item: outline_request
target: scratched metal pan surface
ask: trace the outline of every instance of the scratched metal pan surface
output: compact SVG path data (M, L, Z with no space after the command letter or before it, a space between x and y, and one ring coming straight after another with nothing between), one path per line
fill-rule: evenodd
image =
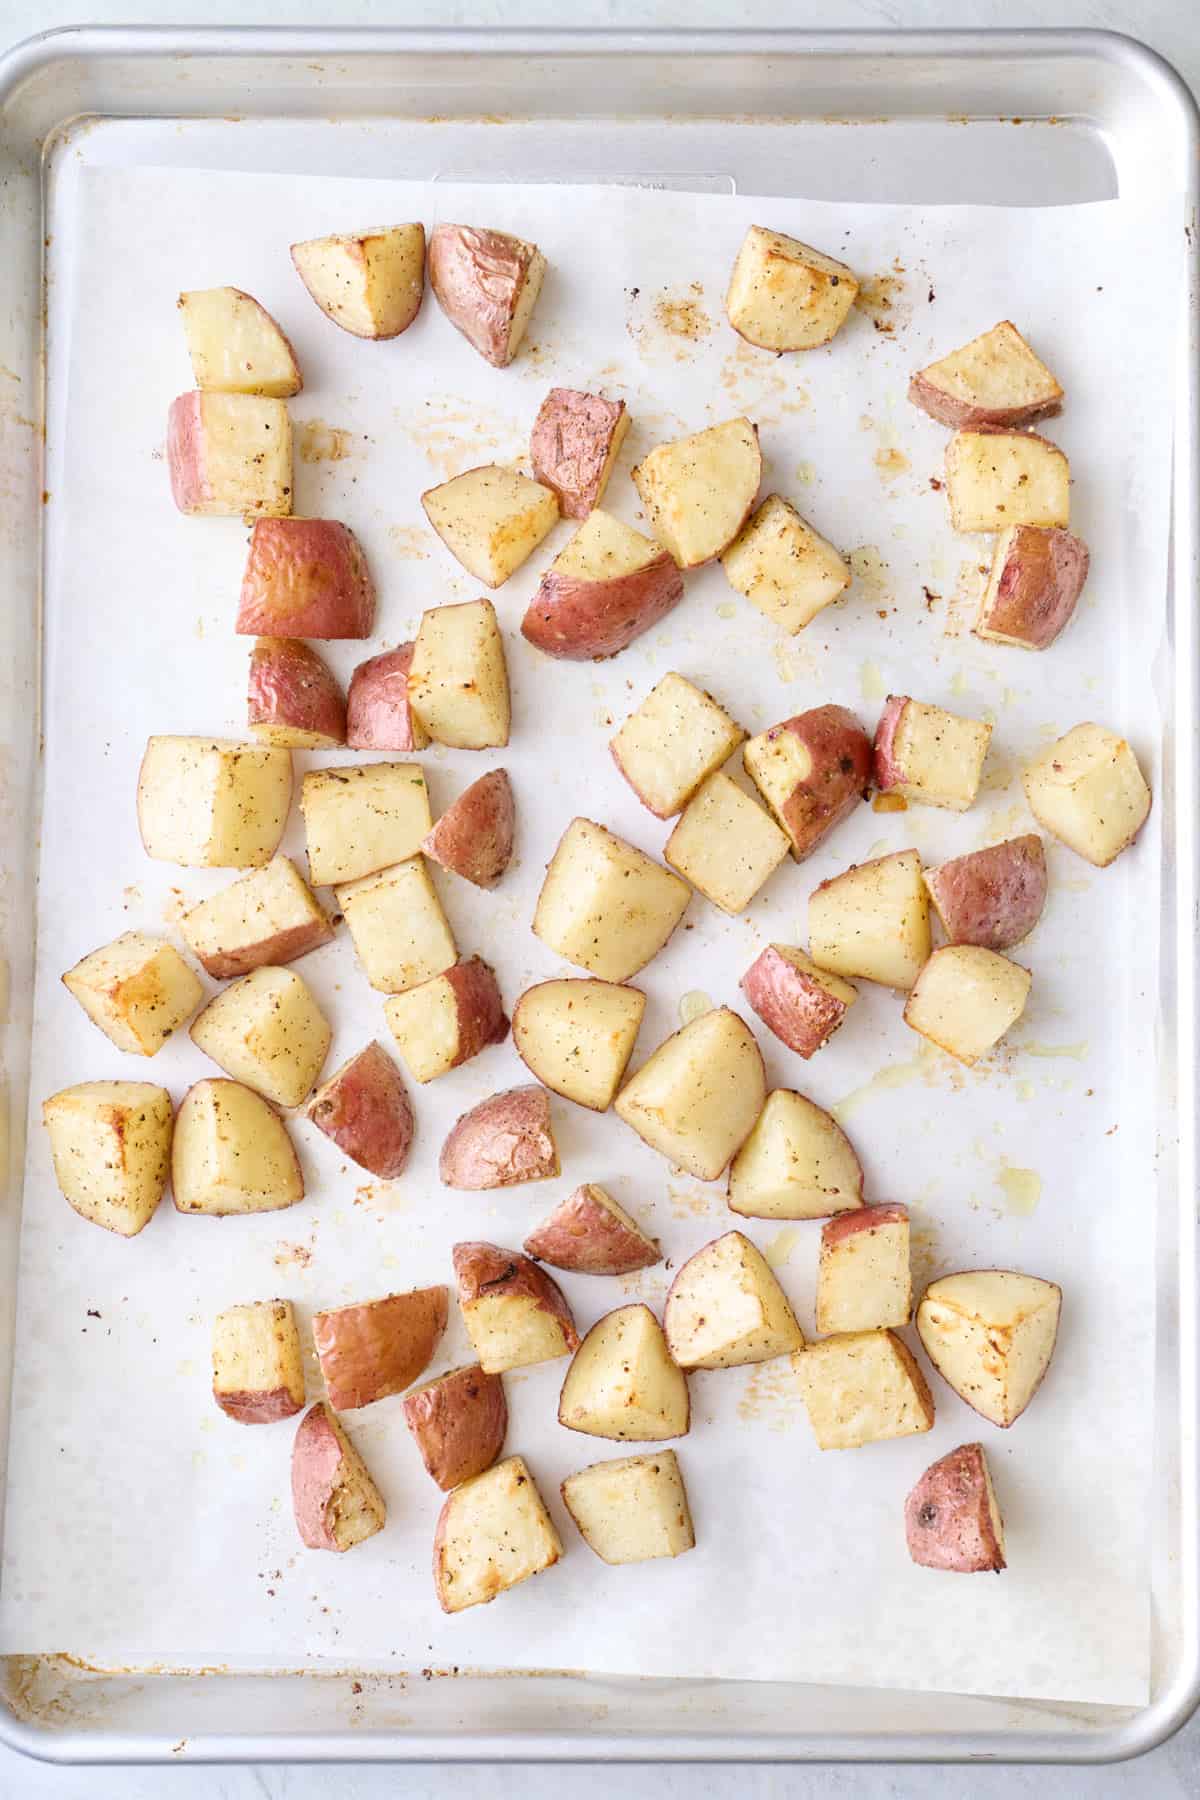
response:
M0 774L3 1084L6 1189L0 1219L0 1427L7 1431L30 1036L39 786L43 422L56 400L42 380L46 243L69 255L72 210L56 204L65 159L350 174L453 175L463 179L654 180L673 187L788 194L800 183L813 200L1062 205L1169 183L1190 236L1184 327L1190 335L1175 417L1158 421L1174 438L1174 501L1165 629L1175 666L1162 750L1165 872L1159 995L1160 1151L1156 1203L1158 1336L1152 1554L1153 1665L1151 1702L1136 1710L770 1683L610 1680L563 1672L450 1678L265 1669L230 1660L218 1669L93 1670L64 1657L8 1660L3 1672L0 1738L30 1755L65 1761L242 1760L1109 1760L1134 1755L1169 1736L1200 1698L1196 1200L1197 610L1200 531L1200 297L1195 226L1200 143L1195 105L1176 75L1142 46L1104 33L900 34L73 30L29 41L0 61Z

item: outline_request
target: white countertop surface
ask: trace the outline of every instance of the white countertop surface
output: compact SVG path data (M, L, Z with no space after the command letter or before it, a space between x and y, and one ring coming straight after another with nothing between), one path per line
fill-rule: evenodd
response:
M1086 27L1129 32L1168 57L1200 95L1200 7L1195 0L940 0L739 0L480 0L234 0L202 8L194 0L0 0L0 50L38 31L79 23L369 25L541 25L844 28ZM1140 1800L1193 1800L1200 1792L1200 1718L1200 1713L1171 1743L1139 1762L1103 1769L838 1767L792 1768L705 1767L689 1765L621 1770L615 1777L625 1800L827 1800L1025 1800L1040 1800L1049 1785L1064 1800L1133 1796ZM192 1800L370 1800L386 1794L433 1800L491 1800L520 1783L523 1800L552 1800L565 1786L572 1800L611 1800L614 1772L594 1766L557 1770L526 1767L501 1779L487 1767L357 1768L352 1766L241 1768L64 1769L25 1761L0 1749L0 1800Z

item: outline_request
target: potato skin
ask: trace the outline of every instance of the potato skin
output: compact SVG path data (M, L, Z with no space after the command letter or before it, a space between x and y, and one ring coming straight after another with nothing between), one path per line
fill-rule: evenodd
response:
M227 1415L239 1422L249 1424L277 1422L293 1415L301 1409L286 1386L271 1390L214 1392L215 1403Z
M506 367L515 350L510 345L511 326L518 299L537 257L534 246L495 230L447 223L435 227L428 241L427 266L428 281L445 315L483 357L495 367Z
M355 1448L341 1438L339 1425L330 1405L318 1401L301 1420L293 1443L291 1477L294 1518L301 1541L308 1548L342 1553L353 1545L337 1543L338 1513L331 1504L340 1489L348 1485L362 1486L364 1479L372 1497L370 1512L372 1523L364 1537L381 1528L387 1515L383 1503Z
M469 1241L454 1245L452 1258L460 1307L466 1308L477 1301L485 1291L493 1295L502 1290L506 1297L520 1296L530 1298L539 1309L558 1321L564 1337L564 1354L572 1354L578 1349L580 1340L568 1302L553 1278L525 1255L482 1241Z
M444 1331L448 1314L448 1294L445 1286L435 1286L313 1314L313 1335L330 1404L338 1412L370 1404L409 1386L428 1365Z
M398 1178L408 1161L415 1129L413 1110L398 1067L380 1044L373 1041L320 1086L310 1102L306 1113L312 1122L357 1164L384 1181Z
M974 1443L957 1447L926 1470L905 1500L906 1541L911 1559L920 1566L953 1572L1002 1571L1006 1566L1002 1545L998 1540L988 1503L988 1485L982 1444Z
M845 1018L847 1005L781 955L774 946L767 946L749 968L739 984L754 1012L780 1041L805 1059L809 1058L826 1043Z
M941 388L922 371L911 376L907 394L908 400L936 421L952 429L978 430L988 427L997 430L1007 430L1021 427L1059 415L1061 411L1061 397L1022 406L989 408L952 395Z
M995 566L974 630L983 638L1019 639L1023 647L1042 651L1055 641L1071 620L1089 572L1090 554L1082 540L1060 527L1017 526L998 540Z
M552 658L568 660L602 660L616 655L669 614L684 595L683 575L667 551L636 571L604 581L547 570L526 612L521 629L526 640Z
M452 872L484 889L494 887L506 870L512 857L515 831L515 802L508 772L502 768L490 771L465 789L438 820L420 846L424 854Z
M486 1047L502 1043L509 1033L509 1020L504 1012L500 993L493 968L477 956L454 965L441 976L450 986L454 994L458 1031L458 1052L453 1067L468 1061Z
M255 641L250 660L247 701L249 728L266 741L293 744L300 733L300 747L340 746L346 739L346 705L334 674L318 653L300 639L262 636ZM317 743L302 741L316 738Z
M1048 882L1044 845L1037 834L1030 834L951 860L925 873L926 886L951 943L978 946L1001 952L1023 940L1037 924L1045 905Z
M204 464L204 436L202 422L202 395L200 389L178 395L171 403L168 414L167 457L172 496L177 509L186 514L213 497Z
M889 1225L907 1223L909 1215L905 1206L898 1204L876 1204L840 1214L831 1219L821 1229L821 1250L830 1248L862 1231Z
M873 749L875 782L882 793L905 781L904 769L896 759L894 744L896 733L909 700L908 696L888 695L876 731Z
M446 1186L466 1191L481 1191L555 1177L559 1172L559 1159L552 1132L548 1094L540 1085L530 1084L494 1094L467 1111L455 1122L442 1147L439 1162L439 1177Z
M507 1405L501 1376L484 1372L477 1364L454 1369L406 1395L403 1402L404 1419L415 1441L428 1474L443 1491L449 1491L463 1481L493 1465L502 1450L507 1427Z
M557 386L551 389L539 410L531 433L530 452L535 479L556 493L563 517L584 519L600 501L603 476L618 426L625 414L625 402L608 400L601 395Z
M412 713L408 697L407 680L415 646L411 640L359 664L351 678L346 701L346 742L349 748L368 750L395 750L409 752L425 748L429 740Z
M662 1261L661 1249L628 1229L610 1210L595 1199L590 1185L584 1184L562 1202L524 1241L526 1254L566 1271L597 1275L621 1275Z
M767 731L768 740L786 732L792 734L808 751L812 760L812 772L775 811L792 841L795 860L803 860L864 798L872 776L872 743L852 712L838 705L827 704L796 715Z
M253 527L235 627L237 634L324 639L368 638L374 626L376 590L359 543L347 526L331 519L289 518L259 519Z

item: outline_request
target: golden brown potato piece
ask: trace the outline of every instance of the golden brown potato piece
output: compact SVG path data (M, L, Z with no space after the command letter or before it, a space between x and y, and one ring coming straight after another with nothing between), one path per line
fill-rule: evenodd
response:
M629 418L624 401L610 401L597 394L559 387L551 389L538 412L531 435L531 461L536 479L556 494L562 516L584 520L601 501L617 455L628 429Z
M778 1039L807 1060L827 1043L844 1022L848 1009L857 1000L857 991L841 978L820 969L798 948L774 944L763 950L739 983L751 1007Z
M634 1046L645 1007L645 996L640 990L621 984L571 978L537 984L518 998L513 1017L514 1047L534 1076L550 1090L594 1111L605 1111L612 1102Z
M433 742L456 748L476 750L505 746L509 738L511 711L509 681L502 637L493 603L485 598L477 601L431 608L422 615L409 674L409 698L416 717Z
M452 1254L461 1312L481 1367L490 1374L575 1353L580 1342L568 1303L555 1281L526 1256L483 1241L456 1244Z
M311 1121L357 1164L384 1181L398 1178L408 1162L415 1130L413 1110L399 1070L380 1044L373 1042L343 1064L314 1094L306 1112Z
M878 1328L903 1327L909 1323L912 1307L909 1216L904 1206L891 1204L866 1207L842 1213L822 1227L816 1303L817 1331L822 1335Z
M431 526L457 561L480 582L491 588L499 587L525 562L560 518L556 494L518 471L497 463L471 468L422 494L421 503Z
M302 391L303 383L293 347L272 316L249 294L229 286L181 293L178 302L196 385L199 390L266 396L284 400Z
M624 1441L659 1441L687 1433L690 1423L690 1400L686 1376L670 1355L661 1325L649 1307L637 1302L609 1312L591 1328L576 1352L563 1383L558 1410L559 1424L582 1433Z
M932 1428L935 1415L933 1398L919 1365L903 1340L891 1329L843 1333L810 1344L792 1358L818 1448L824 1451L859 1447L874 1442L923 1433Z
M353 749L415 751L426 747L430 739L413 712L408 693L408 678L415 646L413 641L362 662L353 672L347 696L346 744Z
M490 771L466 788L441 816L421 844L422 852L440 865L483 889L494 887L508 867L513 851L515 827L515 803L508 771L499 769Z
M193 1042L228 1074L282 1107L295 1107L304 1102L321 1072L332 1040L332 1030L304 979L293 970L264 966L219 992L195 1018L189 1032Z
M284 831L292 792L291 754L284 749L231 740L157 734L149 738L138 776L137 817L143 848L150 857L190 867L261 867L273 858Z
M146 933L131 931L84 957L61 977L64 985L91 1019L119 1049L147 1057L155 1054L173 1031L191 1015L202 1001L205 993L197 977L170 943Z
M976 945L995 951L1004 951L1027 937L1039 921L1046 902L1048 879L1043 841L1034 833L964 855L924 871L924 881L950 943Z
M1059 413L1064 390L1010 321L1005 320L912 377L908 392L909 400L939 422L957 430L983 427L1016 428Z
M686 806L663 850L664 860L710 901L730 915L742 912L789 854L789 839L763 807L720 769L708 778Z
M511 1457L458 1486L447 1498L436 1525L433 1554L435 1590L443 1612L452 1613L494 1600L500 1593L553 1565L563 1555L561 1542L523 1458Z
M475 956L386 1001L385 1016L411 1076L422 1084L472 1059L485 1048L505 1041L510 1026L493 969L481 959Z
M1066 527L1070 521L1070 471L1068 458L1052 441L1033 432L988 429L957 432L946 450L946 488L953 528L959 532L998 532L1015 525Z
M283 516L291 513L293 494L291 425L283 400L250 394L207 392L198 389L178 396L169 408L166 453L173 499L178 509L188 515L248 517Z
M995 1046L1022 1015L1033 982L1029 971L994 951L974 945L951 944L936 949L920 973L908 997L903 1016L906 1024L949 1054L970 1067Z
M43 1103L42 1117L49 1135L56 1179L63 1196L80 1216L124 1237L134 1237L149 1222L164 1193L171 1161L172 1109L168 1090L148 1083L113 1081L84 1082L58 1092Z
M295 1204L304 1198L304 1183L298 1159L283 1122L266 1100L241 1083L217 1078L194 1083L178 1109L171 1151L171 1183L177 1211L221 1216L279 1210Z
M562 1500L589 1548L606 1563L619 1565L678 1555L694 1547L695 1537L686 1494L674 1450L661 1450L650 1454L608 1460L576 1472L561 1483Z
M424 292L425 232L421 223L409 223L355 234L337 234L293 244L290 252L293 265L314 302L336 325L358 337L377 340L391 339L405 330L418 315Z
M457 1368L413 1389L403 1400L404 1417L430 1476L443 1491L448 1491L490 1467L500 1454L507 1428L507 1408L502 1378L497 1374L488 1374L477 1363Z
M744 744L743 766L791 842L794 859L801 862L866 797L872 773L872 744L853 713L838 705L822 705L771 727Z
M360 639L370 636L374 625L376 597L374 584L358 541L346 525L326 518L259 519L253 529L241 589L235 629L239 634L318 639Z
M702 1180L717 1180L749 1135L764 1104L766 1089L763 1061L754 1037L742 1019L728 1008L714 1008L667 1038L627 1083L614 1103L618 1116L670 1162Z
M429 240L428 273L431 287L444 314L487 361L497 367L506 367L516 354L541 288L546 262L536 245L498 231L455 224L436 226Z
M305 1401L305 1380L299 1336L292 1303L285 1300L269 1300L232 1307L218 1314L213 1324L213 1396L219 1408L236 1421L251 1424L274 1422L302 1411Z
M356 882L414 857L432 823L425 775L421 765L411 762L381 762L309 770L303 777L300 796L311 882L316 886Z
M459 959L455 940L422 856L415 855L389 868L334 888L359 960L371 985L385 994L400 994L452 968Z
M560 1172L558 1153L553 1136L548 1095L542 1086L531 1084L493 1094L461 1115L446 1138L439 1159L439 1175L445 1186L468 1191L486 1190L557 1177Z
M720 558L729 583L792 636L807 626L820 611L840 598L852 581L851 570L844 558L802 518L795 508L779 495L772 494L758 507Z
M1152 793L1130 744L1114 732L1093 722L1081 723L1039 753L1024 769L1022 779L1027 801L1038 822L1074 852L1097 867L1106 867L1133 843L1150 813Z
M549 656L567 660L599 660L614 656L667 615L683 597L683 577L670 554L653 541L597 506L544 573L520 627L526 640Z
M383 1528L386 1521L386 1506L365 1465L330 1406L320 1402L309 1410L299 1425L293 1447L291 1473L294 1518L301 1541L307 1548L345 1552Z
M730 1166L728 1202L731 1211L750 1217L800 1219L828 1217L863 1205L863 1174L860 1162L847 1136L832 1115L806 1097L792 1090L776 1089L769 1094L752 1131Z
M930 955L931 945L927 898L918 851L906 850L858 864L818 885L809 898L809 937L812 958L820 967L846 977L862 977L899 990L911 989Z
M247 701L249 728L258 741L290 748L327 748L340 746L346 739L346 703L331 668L310 645L294 638L260 637L255 641L250 660Z
M829 343L847 319L860 285L851 268L793 237L759 226L750 227L735 261L726 298L727 317L736 332L748 342L775 352L807 350Z
M1021 1415L1037 1393L1049 1367L1056 1346L1063 1292L1055 1282L1009 1270L983 1269L949 1274L929 1284L917 1308L916 1329L935 1369L968 1405L998 1427L1009 1428Z
M756 426L744 417L737 417L683 438L657 446L631 471L652 531L682 569L694 568L721 555L740 531L755 502L762 477L762 459Z
M184 913L180 928L189 947L210 976L223 980L243 975L262 965L284 965L333 940L334 926L288 857L277 855L263 869L256 870Z
M910 1557L918 1565L950 1572L999 1572L1005 1568L1003 1523L982 1445L976 1443L959 1446L930 1466L911 1490L905 1502L906 1539Z
M675 1276L665 1303L663 1325L672 1358L683 1369L718 1369L765 1361L804 1348L804 1338L788 1299L761 1253L740 1231L731 1231L709 1243L684 1263Z
M552 1213L525 1238L524 1249L529 1256L570 1272L598 1275L623 1275L662 1261L662 1249L602 1187L586 1183L556 1206Z
M900 695L889 695L874 738L874 778L880 793L894 790L908 800L963 812L973 804L978 792L992 732L991 724L956 715L941 708Z
M685 913L691 894L686 883L638 849L590 819L576 818L568 825L547 868L532 924L533 933L560 955L607 982L624 983L661 951Z
M314 1313L312 1323L314 1340L330 1404L338 1411L361 1407L407 1388L427 1368L445 1329L448 1313L448 1290L439 1285Z
M653 687L610 742L610 750L617 767L644 805L657 817L665 819L681 811L708 778L726 763L747 735L712 695L675 672L669 672Z

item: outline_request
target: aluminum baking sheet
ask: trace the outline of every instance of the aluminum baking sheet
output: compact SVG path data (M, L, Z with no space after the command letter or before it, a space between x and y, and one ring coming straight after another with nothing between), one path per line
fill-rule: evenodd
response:
M524 603L567 526L498 595L514 686L514 741L501 759L427 753L435 810L493 760L512 769L521 815L519 863L495 897L441 885L462 948L495 962L507 998L561 966L527 931L541 870L569 816L586 811L655 852L667 835L623 785L605 751L615 725L669 666L710 685L751 730L830 698L873 720L888 690L911 692L996 723L985 790L971 815L860 813L804 867L782 869L741 919L729 921L701 900L650 970L639 1058L677 1024L685 995L736 1003L738 978L763 942L803 940L807 891L852 859L914 843L929 861L1028 828L1017 777L1021 758L1085 716L1120 726L1157 780L1162 706L1171 396L1179 246L1171 202L1033 211L848 207L772 199L769 221L845 255L868 277L862 306L830 351L782 362L738 344L720 314L725 271L760 202L714 195L290 179L169 170L84 172L79 232L51 293L52 391L46 627L46 769L32 1106L68 1080L146 1070L178 1093L210 1066L183 1038L138 1067L105 1046L57 982L77 955L132 925L174 929L183 904L229 879L150 864L139 851L131 799L146 733L241 729L246 647L230 630L245 535L235 521L185 521L171 510L160 451L165 403L190 379L172 302L179 288L233 280L261 297L295 341L308 382L296 403L298 510L345 517L361 535L382 583L378 646L411 635L422 607L476 592L425 527L418 492L473 461L520 459L539 398L551 381L599 385L628 399L635 422L607 503L636 519L628 465L653 442L744 409L761 424L769 487L788 493L853 559L852 597L786 642L708 569L664 627L609 665L549 666L515 632ZM787 1364L693 1379L695 1426L680 1446L701 1543L677 1564L608 1572L570 1534L563 1565L490 1609L444 1621L435 1608L426 1565L438 1497L422 1475L393 1400L348 1419L392 1509L388 1531L345 1560L298 1552L287 1506L289 1427L249 1432L217 1415L207 1395L210 1317L233 1300L286 1292L304 1309L445 1277L452 1242L479 1234L512 1244L579 1179L603 1180L653 1227L673 1265L731 1223L719 1189L674 1176L620 1125L556 1102L563 1181L491 1197L448 1194L436 1185L436 1147L459 1110L523 1074L509 1046L418 1092L418 1154L400 1184L372 1184L298 1123L310 1197L294 1212L215 1224L163 1212L132 1245L77 1222L55 1193L41 1131L30 1131L1 1641L12 1652L70 1648L97 1661L321 1658L386 1669L423 1663L848 1682L1136 1705L1148 1692L1147 1540L1154 1327L1152 1245L1144 1223L1153 1181L1160 807L1132 853L1102 875L1052 848L1052 905L1022 954L1035 971L1034 997L1011 1046L972 1074L918 1045L892 996L868 989L846 1030L809 1066L761 1034L771 1085L795 1085L838 1111L866 1163L869 1193L913 1208L918 1279L967 1262L1019 1265L1063 1282L1064 1332L1046 1393L1011 1435L983 1428L942 1385L933 1434L848 1456L815 1451ZM1046 658L984 646L968 634L986 540L953 537L936 479L946 434L904 403L907 371L1008 312L1046 349L1071 398L1053 433L1073 457L1073 524L1093 547L1093 578L1072 633ZM484 366L430 304L398 344L366 346L330 329L289 270L286 243L358 219L465 216L536 237L552 260L530 345L509 372ZM928 1460L983 1429L1009 1519L1010 1571L996 1583L957 1583L910 1567L899 1528L902 1496ZM552 1502L563 1474L607 1452L552 1422L561 1365L510 1377L512 1433ZM302 965L335 1024L334 1062L383 1028L382 1009L342 941ZM749 1226L809 1318L817 1227ZM622 1284L564 1279L581 1327L630 1294L661 1301L663 1269ZM1063 1501L1062 1469L1106 1502L1088 1533ZM141 228L137 283L112 281L112 246ZM443 1347L447 1366L467 1348L456 1321ZM1138 957L1098 956L1099 946L1137 942ZM359 652L330 647L343 675Z

